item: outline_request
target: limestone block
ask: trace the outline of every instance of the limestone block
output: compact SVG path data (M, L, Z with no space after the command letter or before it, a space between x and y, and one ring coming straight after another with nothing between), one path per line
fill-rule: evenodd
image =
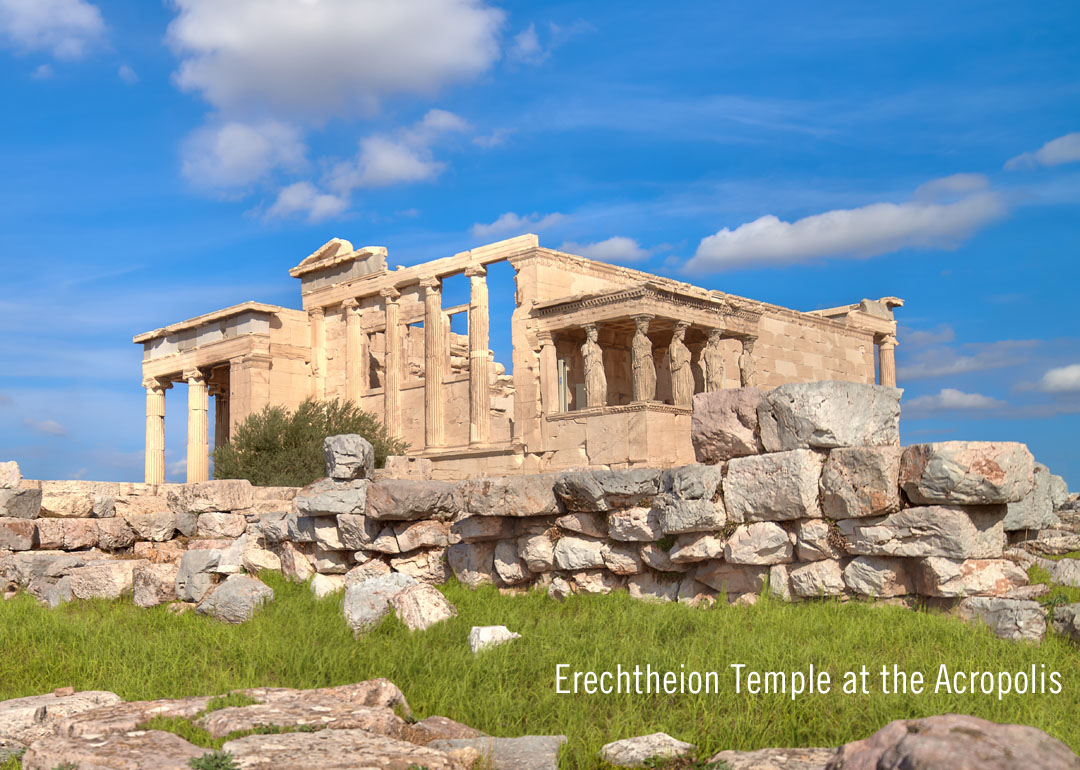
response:
M701 565L690 574L693 579L717 591L725 593L730 597L742 594L760 592L765 585L770 569L764 566L733 565L720 561L712 561Z
M658 759L662 760L691 755L696 751L696 745L674 739L665 733L660 732L652 734L618 740L605 744L600 750L600 755L603 760L618 767L646 767L646 760Z
M345 582L345 576L339 575L333 575L317 574L311 580L310 587L316 598L321 599L331 595L340 591L344 591L346 587Z
M195 537L197 533L197 529L198 515L191 513L181 513L177 514L173 514L173 520L177 533L185 537Z
M254 525L258 530L261 537L268 543L278 543L289 539L288 526L290 514L282 511L259 514ZM296 518L295 513L292 518Z
M61 695L53 693L0 701L0 747L12 743L17 746L27 746L53 733L57 725L67 717L119 703L122 699L113 693L104 691L84 691ZM45 770L53 770L51 765Z
M795 527L795 534L797 538L797 556L800 561L813 561L840 558L843 554L837 542L839 533L831 528L827 521L820 519L803 519L796 522Z
M164 543L155 543L143 541L131 543L132 553L136 558L145 559L153 563L173 563L178 565L187 549L184 543L176 541L171 541Z
M978 442L949 441L908 446L903 453L900 471L900 484L909 499L916 504L948 503L955 505L988 505L1020 501L1031 492L1034 484L1034 459L1024 444L1013 442Z
M728 513L732 518L742 521L773 521L806 518L821 518L818 489L823 461L819 454L807 449L796 449L790 451L734 459L728 462L723 487L724 498Z
M680 581L678 577L669 575L659 576L651 572L644 572L639 574L631 575L627 581L627 588L631 598L653 602L677 602L680 586Z
M315 526L316 522L316 517L308 517L290 513L284 520L287 535L286 540L296 543L314 543L316 540Z
M325 550L317 546L309 560L317 573L324 574L345 574L351 567L353 562L351 553L345 551L331 550Z
M1046 609L1036 601L995 597L969 597L961 600L956 609L957 615L970 622L978 622L987 625L996 636L1012 641L1029 641L1040 642L1045 635L1047 626Z
M796 595L805 598L823 596L839 596L844 593L845 585L842 571L838 562L834 560L826 560L811 563L789 570L789 579L792 592Z
M167 501L169 510L175 513L198 513L242 511L251 508L253 504L253 486L246 480L238 479L208 481L174 485L167 485Z
M834 519L858 518L892 513L900 509L899 472L903 449L897 446L878 447L841 447L830 451L823 467L821 479L822 508L825 516Z
M377 536L367 548L373 552L387 554L397 554L401 552L392 526L388 525L382 528Z
M545 534L529 535L518 538L517 543L520 555L531 572L538 573L546 572L554 569L554 544L549 536Z
M339 514L336 519L339 539L349 550L357 550L370 547L379 534L382 524L362 514Z
M575 593L601 595L606 595L619 588L625 579L603 569L590 569L572 573L569 579Z
M556 519L556 523L561 529L591 537L602 538L607 537L608 531L607 519L604 515L593 513L582 513L578 512L564 515Z
M1008 510L1004 523L1005 531L1035 530L1049 529L1060 525L1060 520L1054 512L1054 505L1051 494L1051 479L1048 467L1040 463L1034 463L1034 481L1031 491L1019 501L1007 503Z
M563 570L580 570L604 567L603 550L603 541L570 536L563 536L555 543L554 552L554 561L557 568Z
M279 556L283 575L288 579L297 582L306 581L314 575L315 571L309 559L297 546L290 542L285 542L280 545Z
M955 559L984 559L1001 558L1006 542L1003 526L1005 505L992 506L929 506L910 508L882 517L843 520L837 523L837 527L846 540L848 553L859 555L921 557L936 556Z
M1016 587L1026 586L1029 582L1026 572L1007 559L970 559L961 561L935 557L912 561L912 570L918 594L926 596L944 597L985 596L1003 596Z
M637 468L624 470L591 469L570 471L560 474L553 483L553 490L566 509L572 512L602 512L620 508L639 506L651 500L657 494L660 471L653 469Z
M790 582L790 568L783 564L777 564L770 567L768 578L768 586L770 595L775 598L785 601L792 601L792 596Z
M637 544L615 543L605 543L602 548L601 553L604 565L608 570L617 575L632 575L642 572L644 568Z
M18 489L22 478L18 464L14 461L0 462L0 490L11 490Z
M710 607L714 605L719 597L720 593L702 583L685 576L679 585L678 603L684 605L692 607Z
M445 547L450 545L450 534L451 526L449 522L435 521L420 521L413 523L404 523L395 525L393 529L400 551L404 553L423 547Z
M242 550L241 565L248 573L257 574L263 571L281 571L281 560L279 556L271 551L263 549L252 543L248 543Z
M1054 629L1059 633L1067 637L1075 643L1080 642L1080 603L1075 603L1055 607L1051 620Z
M1061 508L1068 502L1069 498L1068 486L1065 480L1062 476L1051 474L1049 477L1049 493L1053 510L1056 511Z
M357 633L374 626L390 611L390 600L405 589L419 584L413 577L399 573L392 573L371 578L347 586L344 603L344 613L347 624Z
M167 510L148 513L129 513L123 517L134 533L137 539L147 541L162 542L172 539L175 532L175 518L173 513Z
M663 472L660 482L660 491L681 500L702 500L715 501L721 499L721 487L723 476L723 467L703 464L690 464L669 469Z
M314 528L315 542L320 549L327 550L355 550L345 545L340 535L336 517L325 517L308 518Z
M133 570L133 600L136 605L145 608L177 600L175 586L179 569L178 565L166 563L152 564L147 562L141 564Z
M854 446L883 446L899 444L900 390L896 388L842 381L790 382L767 393L766 402L758 410L761 439L767 452L775 452L806 448L828 448Z
M422 584L404 589L390 599L390 604L396 615L405 627L411 631L421 631L457 615L457 610L439 591L430 585Z
M46 488L42 495L40 503L40 515L44 517L57 518L90 518L93 514L95 505L93 495L89 493L51 492Z
M17 551L26 551L33 548L36 538L36 526L34 520L21 518L0 518L0 550Z
M451 533L462 541L468 543L488 540L500 540L510 538L515 535L517 523L515 519L506 517L468 516L455 520L451 527Z
M614 511L608 515L607 521L608 529L607 536L614 540L632 542L652 542L660 539L663 534L657 510L653 507L635 507L627 509Z
M793 749L771 748L749 751L724 750L712 756L708 761L728 770L825 770L829 760L836 753L834 748L799 748Z
M327 475L332 479L341 480L370 479L374 477L375 461L374 447L364 437L354 434L344 434L324 438L324 451Z
M89 599L93 598L114 599L133 591L133 575L135 567L148 563L142 560L116 560L92 564L72 569L69 573L71 590L74 596L80 599Z
M381 560L375 559L371 559L351 569L344 577L345 587L361 582L370 578L390 574L392 570L390 566Z
M843 570L844 583L852 591L861 595L876 598L884 598L905 595L916 592L907 567L913 562L907 559L871 556L859 556L852 560Z
M758 419L758 409L765 405L765 393L759 389L747 387L702 393L694 395L691 425L691 436L696 458L699 462L713 464L737 457L759 454L765 450L761 440Z
M387 456L382 473L385 478L399 478L419 480L431 480L433 463L430 459L397 455Z
M65 737L57 735L49 735L35 742L22 758L23 770L53 770L58 767L93 768L135 768L152 767L156 770L189 770L191 760L208 753L206 749L197 747L175 734L157 730L112 733L102 736Z
M698 532L714 532L722 528L727 521L726 513L721 500L714 501L707 499L681 499L668 493L662 493L654 500L653 509L662 532L666 534L680 534Z
M401 479L380 479L370 485L367 494L367 515L377 520L406 520L427 519L450 520L460 507L454 485L447 482L435 481L420 481Z
M436 584L442 584L449 579L451 572L445 548L431 548L433 549L418 550L399 556L392 556L389 560L390 566L394 571L406 574L423 583Z
M510 631L506 626L496 625L494 626L475 626L471 628L468 638L470 649L475 654L487 649L507 643L516 639L522 638L520 634Z
M497 542L494 553L494 568L500 579L508 585L515 585L531 581L534 576L523 559L519 557L517 542L513 540L506 540Z
M238 624L252 618L260 606L274 598L273 590L257 579L248 575L231 575L200 602L196 608L197 613L207 615L229 623Z
M243 515L223 512L208 512L202 514L198 517L197 530L197 536L201 538L235 538L241 536L246 531L246 521Z
M10 518L37 519L40 514L42 498L42 492L41 488L28 487L13 489L0 489L0 518Z
M331 479L320 479L299 490L295 498L296 511L301 517L312 516L326 516L344 514L364 514L367 508L371 482L364 480L338 481Z
M668 552L670 560L677 564L682 564L722 558L724 551L724 540L720 537L713 535L701 533L689 533L677 537L675 543Z
M793 558L793 546L788 532L777 524L770 522L757 522L749 524L740 525L725 542L724 560L732 564L767 565L790 562Z
M674 573L686 572L690 567L688 563L678 564L672 561L668 552L655 543L646 543L640 547L640 556L643 563L650 568L659 572Z
M469 587L476 587L480 585L495 582L494 557L495 543L491 542L470 543L462 543L450 546L447 551L447 556L450 566L458 580L463 584Z
M37 519L37 541L36 548L66 550L78 550L96 547L98 543L98 529L96 520L88 519L49 519Z
M235 757L238 768L317 768L321 770L350 770L362 762L364 767L377 768L427 768L431 770L459 770L465 765L450 757L448 753L371 732L365 729L327 729L314 732L295 732L272 735L255 735L227 741L222 749Z
M218 567L221 559L222 551L197 549L187 551L181 559L175 581L175 592L178 600L188 602L197 602L201 601L216 581L214 570Z
M554 493L554 486L557 477L551 473L503 477L485 477L466 480L458 483L457 487L464 510L473 515L522 517L555 514L561 512L561 506Z

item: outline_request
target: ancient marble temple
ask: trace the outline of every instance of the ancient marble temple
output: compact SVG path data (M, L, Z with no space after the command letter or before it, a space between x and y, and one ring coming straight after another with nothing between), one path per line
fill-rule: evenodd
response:
M693 462L689 417L695 392L752 385L768 388L792 381L838 380L895 385L896 308L904 303L893 296L825 310L800 312L545 248L535 235L524 235L414 266L388 270L385 247L355 247L336 237L289 271L300 283L302 311L250 301L135 336L144 349L142 372L146 398L146 482L164 481L165 390L180 383L187 387L187 480L198 481L209 478L210 397L214 397L214 441L223 444L242 420L267 405L295 406L308 397L350 399L382 419L390 432L408 442L410 455L430 459L434 478L531 473L575 467L673 466ZM489 318L488 268L504 261L512 267L516 284L513 312L506 318ZM488 337L492 322L511 330L512 358L508 367L494 361ZM468 280L468 302L453 307L443 302L443 281L463 274ZM451 332L452 317L462 314L467 335Z

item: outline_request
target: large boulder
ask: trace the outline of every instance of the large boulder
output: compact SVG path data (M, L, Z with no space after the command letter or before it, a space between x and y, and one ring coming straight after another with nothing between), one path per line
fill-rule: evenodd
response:
M828 762L835 754L837 750L830 748L771 748L751 751L724 750L709 758L709 763L715 763L726 770L824 770Z
M837 522L837 527L846 540L846 548L849 553L857 555L920 557L934 556L955 559L992 559L1001 557L1006 543L1003 525L1005 505L992 506L929 506L910 508L882 517L848 519Z
M967 596L1004 596L1015 588L1028 585L1029 581L1026 572L1008 559L970 559L961 561L936 557L913 561L912 569L918 594L925 596L955 598Z
M808 598L823 596L839 596L843 594L846 588L843 574L839 562L832 560L825 560L810 563L794 569L789 569L789 578L791 591L798 596Z
M327 729L314 732L296 732L277 734L252 735L228 741L223 746L223 750L231 754L239 767L255 770L268 770L272 768L285 768L331 770L353 770L358 767L374 770L397 770L411 767L432 770L461 770L464 766L445 752L377 734L363 729Z
M553 492L568 512L603 512L620 508L637 506L647 503L657 494L660 471L654 469L640 468L624 470L588 469L568 471L558 475L553 481Z
M175 594L180 601L189 602L198 602L202 600L217 580L216 571L221 559L222 552L218 550L202 549L196 549L185 552L181 559L175 580Z
M900 389L890 387L843 381L820 381L784 384L769 392L758 411L761 438L766 451L773 452L805 448L826 448L860 446L886 446L899 444Z
M72 594L79 599L116 599L123 595L132 593L134 569L149 563L145 560L133 559L102 561L71 569L68 574Z
M559 539L554 548L554 561L557 568L563 570L578 570L604 567L603 550L603 541L576 537L566 536Z
M367 508L370 482L363 479L347 481L337 481L330 479L321 479L301 489L295 497L296 511L301 517L318 516L329 516L343 514L364 514Z
M554 486L558 477L554 475L533 474L504 477L485 477L466 480L458 483L457 488L464 511L472 515L522 517L547 515L561 512L561 505L555 495Z
M1055 607L1052 617L1052 625L1057 632L1066 636L1075 643L1080 642L1080 602Z
M357 633L370 628L377 624L390 610L390 600L409 587L419 585L417 580L401 573L391 573L384 575L367 579L347 586L344 601L344 613L347 624Z
M36 539L37 529L34 521L28 518L0 518L0 550L17 551L28 551L34 547Z
M375 457L374 449L369 441L357 434L344 434L324 438L324 451L327 475L336 480L368 479L374 477Z
M407 588L390 598L390 604L401 623L411 631L425 630L431 626L456 616L457 610L433 585L421 584Z
M995 597L970 597L961 600L956 609L957 614L964 620L986 624L996 636L1012 641L1029 641L1040 642L1045 635L1047 624L1046 611L1038 601Z
M30 519L37 519L40 513L43 495L40 487L23 487L19 488L0 488L0 517Z
M0 702L0 745L7 743L26 746L43 737L52 734L58 723L66 717L94 710L122 702L117 694L105 691L83 691L63 695L56 693L19 698ZM45 770L53 770L52 764Z
M102 736L81 736L77 737L49 736L34 743L22 758L23 770L55 770L59 768L115 768L119 769L152 768L156 770L191 770L190 761L209 753L206 749L199 748L173 733L157 730L114 733Z
M769 565L793 561L793 546L788 532L774 522L757 522L739 526L728 538L725 544L724 560L732 564Z
M695 752L697 747L693 744L678 740L662 732L618 740L605 744L600 750L599 755L605 761L617 767L645 767L649 759L671 759L676 757L687 756Z
M610 513L607 519L608 535L612 540L635 542L652 542L660 539L663 535L657 511L654 507L636 507Z
M454 485L448 482L436 481L420 481L404 479L381 479L371 484L367 492L367 516L377 520L409 521L425 518L451 520L460 507Z
M154 564L147 562L136 567L133 571L133 600L136 605L145 608L176 600L176 579L179 569L178 565L169 563L162 563Z
M851 591L864 596L875 598L884 598L907 595L913 592L913 582L907 570L911 560L906 559L872 556L859 556L849 562L843 570L844 583Z
M729 598L748 593L759 593L764 586L769 573L769 567L763 566L752 566L734 565L718 561L711 561L697 568L692 574L693 579L713 589L726 593Z
M512 770L557 770L559 766L558 757L561 746L567 742L567 737L561 736L523 736L515 738L495 738L489 737L437 740L430 743L427 747L450 752L471 749L479 753L479 761L473 767Z
M406 730L406 722L387 707L355 704L315 691L301 691L291 698L276 698L270 702L216 709L197 720L195 724L215 738L223 738L233 733L254 731L261 725L274 725L280 728L300 728L337 730L346 729L360 729L390 737L400 737Z
M918 504L946 503L956 505L979 505L1002 504L1020 501L1032 491L1034 483L1034 459L1026 445L1015 442L979 442L947 441L908 446L903 453L900 471L900 485L910 500Z
M834 519L854 518L890 514L900 509L899 470L903 449L897 446L876 447L841 447L830 451L823 467L821 479L822 509L825 516Z
M823 519L800 519L795 524L795 533L797 540L797 556L799 561L815 561L825 559L836 559L844 555L839 530L830 522Z
M694 396L691 423L691 439L698 462L713 464L733 458L758 454L764 451L759 429L758 409L766 405L764 392L756 388L737 388L698 394Z
M889 768L968 770L1077 770L1080 766L1080 759L1064 744L1036 728L1022 725L998 724L971 716L959 714L946 714L919 719L897 720L888 724L868 738L843 745L828 763L827 770L882 770Z
M19 488L22 477L18 464L14 461L5 461L0 463L0 490L11 490Z
M448 562L454 574L461 583L469 587L473 587L494 582L495 574L494 559L495 543L488 541L476 543L459 543L448 548L446 554Z
M723 485L723 494L728 515L735 521L773 521L806 518L821 518L818 490L823 461L819 454L807 449L796 449L791 451L734 459L728 462Z
M1051 493L1051 475L1047 466L1040 463L1034 463L1034 481L1031 491L1019 501L1008 503L1008 511L1004 524L1005 531L1037 530L1050 529L1060 525L1060 520L1054 512L1055 508Z
M273 590L257 579L246 575L234 574L229 577L198 604L195 611L231 623L241 623L252 618L260 606L274 598Z
M231 512L251 509L254 500L253 487L249 481L242 479L229 479L169 485L166 493L168 509L175 514L186 513Z

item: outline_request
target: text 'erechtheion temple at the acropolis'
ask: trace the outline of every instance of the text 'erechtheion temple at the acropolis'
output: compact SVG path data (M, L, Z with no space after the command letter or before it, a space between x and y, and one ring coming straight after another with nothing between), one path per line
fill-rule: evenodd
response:
M796 381L837 380L894 385L895 309L903 300L890 297L805 313L541 247L535 235L525 235L410 267L388 268L385 247L354 248L348 241L333 239L289 272L301 281L302 311L251 301L138 335L133 341L144 346L142 371L147 400L146 482L164 482L165 389L184 382L188 392L187 479L194 482L209 478L209 396L215 396L214 443L224 443L241 420L270 404L293 408L308 397L349 399L383 420L389 432L409 442L409 454L431 460L435 478L532 473L576 467L667 467L695 461L690 439L691 400L697 392L752 385L769 388ZM488 268L504 261L514 269L516 288L512 317L493 320L511 330L511 368L495 363L489 341ZM468 303L447 307L442 299L443 280L463 274L469 282ZM467 317L467 335L451 332L451 318L461 313Z

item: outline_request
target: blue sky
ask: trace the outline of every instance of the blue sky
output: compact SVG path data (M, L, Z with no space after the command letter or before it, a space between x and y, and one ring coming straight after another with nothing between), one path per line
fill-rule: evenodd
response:
M1080 243L1080 7L1075 2L841 3L688 3L672 4L487 2L483 0L168 0L0 0L0 76L6 108L0 134L0 458L16 458L30 478L141 479L144 401L133 334L249 299L299 306L298 284L286 270L331 237L388 246L392 262L410 264L531 230L543 243L806 311L890 294L903 297L898 368L904 395L903 441L965 439L1025 441L1039 459L1080 488L1080 322L1076 312ZM171 478L181 476L185 437L183 387L169 391L167 437ZM493 305L512 303L506 275L493 278ZM496 336L497 356L506 361L507 338Z

